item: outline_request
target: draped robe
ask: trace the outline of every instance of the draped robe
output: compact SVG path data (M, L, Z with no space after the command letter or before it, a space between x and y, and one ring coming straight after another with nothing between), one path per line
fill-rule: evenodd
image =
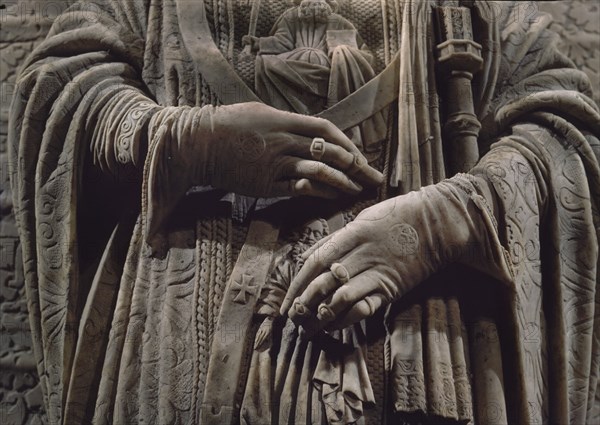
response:
M197 70L181 39L174 0L124 2L113 0L94 4L78 3L56 20L46 40L29 57L20 73L10 115L11 173L15 213L19 224L34 349L49 419L52 423L195 423L199 420L212 339L227 279L246 234L236 207L211 192L182 194L163 231L160 249L150 248L145 238L144 219L154 206L147 203L149 186L170 190L169 183L148 171L164 158L146 155L148 146L167 146L177 138L178 107L218 103L217 97ZM547 15L530 16L510 3L476 2L474 8L474 38L483 45L484 67L473 82L476 111L483 128L480 137L481 162L471 173L492 182L498 216L483 212L508 257L513 277L508 287L475 270L449 267L380 315L360 326L377 336L349 342L364 359L355 364L366 364L375 402L358 406L359 420L371 423L444 420L483 423L591 423L598 420L599 331L598 266L599 117L588 80L557 50ZM399 49L414 81L413 92L401 85L395 119L390 121L389 140L382 145L380 159L391 185L380 196L406 192L444 177L436 91L431 58L422 40L406 36L417 19L431 25L429 7L420 8L420 14L401 13L414 3L363 1L339 13L363 13L381 23L381 44L369 42L386 62ZM237 2L205 1L216 44L234 65L240 31L234 19L241 19ZM279 423L298 423L295 410L311 412L314 423L331 419L317 392L308 393L298 386L295 408L278 412ZM312 359L289 360L287 376L307 382L313 392ZM344 221L350 220L365 204L348 207ZM279 2L264 2L264 8L281 12ZM297 332L288 321L285 332Z

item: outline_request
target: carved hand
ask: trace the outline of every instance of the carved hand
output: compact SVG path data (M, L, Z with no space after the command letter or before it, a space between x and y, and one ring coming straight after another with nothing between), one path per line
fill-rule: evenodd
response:
M358 194L362 189L362 185L380 185L383 179L382 174L369 166L366 159L352 142L336 127L326 120L280 111L260 103L247 103L208 109L210 122L201 127L208 126L211 130L208 143L203 143L205 149L197 168L197 183L207 183L216 188L250 196L269 197L304 195L333 198L343 194ZM202 143L194 139L193 143ZM316 141L312 138L323 138Z
M259 45L259 38L254 36L248 35L244 35L242 38L242 44L245 46L250 46L250 50L254 52L259 50L260 46Z
M323 328L330 330L343 328L374 314L378 309L401 297L438 269L451 262L459 261L473 263L472 255L488 258L487 253L493 252L495 229L485 217L492 215L484 206L488 205L468 179L462 178L459 185L456 178L378 204L363 211L355 220L339 231L322 240L304 254L306 262L290 286L281 310L310 333ZM488 265L483 258L475 261Z

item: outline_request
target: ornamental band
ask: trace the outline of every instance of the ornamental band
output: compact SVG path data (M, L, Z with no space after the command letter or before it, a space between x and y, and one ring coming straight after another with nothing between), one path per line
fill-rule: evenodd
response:
M20 72L9 118L11 181L22 248L31 328L48 421L52 424L415 424L419 423L480 424L598 423L600 419L600 299L597 294L600 172L600 114L589 81L556 47L557 36L548 30L551 19L523 2L404 0L101 0L75 3L55 21L46 39L30 55Z

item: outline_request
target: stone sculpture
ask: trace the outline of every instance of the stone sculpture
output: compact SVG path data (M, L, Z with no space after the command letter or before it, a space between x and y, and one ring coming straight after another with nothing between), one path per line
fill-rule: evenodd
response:
M257 37L247 36L242 40L252 46L252 50L257 51L256 92L264 102L279 109L298 113L314 115L334 105L362 86L374 77L374 71L372 67L373 57L352 23L335 12L333 8L337 9L337 3L323 0L302 0L298 6L288 9L276 22L270 36L266 37ZM374 117L360 124L363 135L358 128L353 129L352 139L358 146L362 146L362 139L367 140L374 145L385 138L387 127L382 113L377 113Z
M50 33L24 64L11 108L10 135L14 208L20 231L34 349L49 420L53 423L439 423L588 423L598 419L599 329L597 285L600 115L587 77L556 49L547 15L525 13L521 3L474 1L343 1L337 13L353 25L372 50L374 72L313 118L263 104L245 81L263 73L259 53L256 70L239 60L248 23L246 2L167 0L112 1L76 4L55 21ZM261 40L290 6L276 0L253 2L257 40ZM352 130L376 116L387 127L383 140Z

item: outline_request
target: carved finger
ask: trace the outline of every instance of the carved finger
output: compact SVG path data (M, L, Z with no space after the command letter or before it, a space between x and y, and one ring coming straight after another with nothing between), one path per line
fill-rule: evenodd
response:
M349 152L360 154L359 150L356 146L342 131L329 121L319 118L296 114L290 114L288 117L288 131L300 135L308 137L320 137L331 143L342 147Z
M298 181L297 179L290 179L285 181L280 181L273 183L272 188L270 192L271 196L276 197L283 197L294 196L295 191L295 187Z
M335 291L341 284L332 274L331 272L325 272L312 281L300 296L294 302L294 306L290 310L289 315L290 319L294 320L297 317L304 315L305 311L296 312L294 307L297 304L309 311L313 313L316 313L318 305Z
M320 118L304 116L298 116L300 120L304 121L300 128L294 126L296 131L289 130L297 134L309 137L321 137L330 143L341 147L355 156L354 160L360 167L368 178L368 182L375 185L380 185L383 181L383 176L380 172L369 166L366 158L355 145L342 131L329 121Z
M308 258L296 277L291 283L281 307L280 311L282 315L286 315L293 302L305 287L327 268L323 263L321 263L314 255Z
M286 315L293 302L305 289L314 280L325 271L329 272L329 266L337 260L345 255L353 246L350 240L344 240L344 236L338 232L336 237L331 238L327 243L323 244L308 257L299 272L290 285L280 311L282 315Z
M370 166L367 160L362 154L354 152L350 152L341 146L328 142L324 139L319 137L315 138L310 141L305 138L297 137L293 143L288 143L289 147L286 152L303 158L312 159L329 165L337 169L354 178L361 183L369 185L378 185L382 183L383 179L383 175L378 171Z
M327 184L316 181L306 179L302 179L300 185L296 184L296 190L298 195L307 196L311 196L323 198L328 199L336 199L340 197L341 191Z
M380 287L380 282L373 274L366 272L354 277L347 283L337 289L331 298L331 301L321 304L318 309L317 318L325 324L333 321L345 311L349 309L358 302L366 297Z
M347 169L345 169L345 172L352 177L357 179L359 181L364 182L371 185L377 186L382 183L384 178L382 173L373 168L369 165L367 160L364 156L360 155L354 155L351 163Z
M355 155L347 151L341 147L327 142L321 138L315 138L311 144L310 149L311 158L326 163L342 171L344 171L351 168L354 161Z
M361 154L354 152L352 153L337 145L327 142L321 138L314 138L310 146L310 154L312 158L332 166L340 170L362 182L371 185L377 185L381 184L383 180L383 176L380 172L369 166L367 159Z
M290 196L310 196L328 199L338 199L342 193L340 190L323 183L316 181L312 181L308 179L301 179L299 180L291 180L293 183L293 188L288 192ZM284 182L282 187L286 185Z
M284 172L286 177L295 178L303 178L322 183L342 191L348 194L355 195L362 191L362 187L355 183L342 172L320 162L307 160L298 159L297 161L291 163Z
M311 156L314 160L321 161L325 154L326 143L324 139L320 138L314 138L310 146L310 152Z
M343 171L349 175L366 184L375 186L380 185L383 181L383 174L369 165L367 159L362 153L355 151L349 151L343 147L326 141L324 139L316 138L311 145L311 154L314 159L321 161ZM320 145L314 143L320 139L324 141L321 152L314 148ZM316 158L314 154L319 152L320 158Z
M301 256L302 259L305 260L311 255L318 249L322 246L329 243L330 239L336 234L332 233L317 242L305 251Z
M343 329L369 317L376 313L382 306L386 305L390 302L385 295L376 293L366 296L365 298L359 301L350 308L347 313L341 315L341 317L327 325L326 329L329 331Z
M328 199L337 199L342 193L340 190L319 182L312 181L307 179L291 179L286 181L274 183L272 192L272 196L276 197L291 196L310 196Z
M361 263L356 263L356 266L349 265L348 267L343 266L339 263L335 263L330 267L331 271L322 274L310 283L303 292L296 300L312 312L312 314L317 316L319 321L328 322L333 320L343 309L333 311L328 307L331 303L332 295L336 294L341 291L345 291L345 286L352 281L350 277L362 272ZM354 300L346 306L349 307L354 304ZM337 303L333 305L337 310L338 306ZM343 268L343 273L338 270Z

